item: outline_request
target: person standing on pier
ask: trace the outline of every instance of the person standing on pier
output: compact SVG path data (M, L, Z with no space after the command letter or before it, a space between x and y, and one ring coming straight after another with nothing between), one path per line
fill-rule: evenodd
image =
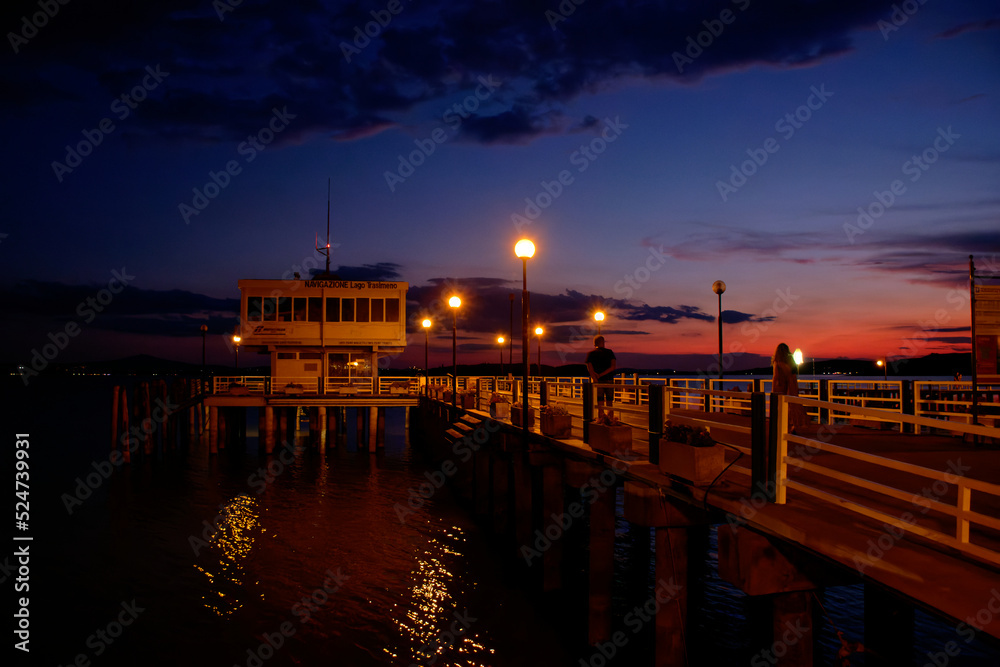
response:
M605 347L605 338L599 334L594 340L595 349L591 350L586 357L586 365L592 384L607 382L612 379L616 369L616 358L612 350ZM597 388L597 396L598 416L603 418L605 404L610 415L614 397L614 389L610 387Z
M786 343L780 343L777 347L772 358L773 375L771 392L778 394L784 394L790 396L798 396L797 366L789 347ZM796 404L789 404L789 430L794 433L796 428L800 428L806 424L806 417L804 406Z

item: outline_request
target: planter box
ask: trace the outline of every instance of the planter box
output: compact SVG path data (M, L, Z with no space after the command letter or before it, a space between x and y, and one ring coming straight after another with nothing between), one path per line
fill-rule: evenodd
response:
M497 419L510 419L510 413L511 407L510 403L490 403L490 413L492 418Z
M697 486L709 485L725 467L724 448L718 445L710 447L696 447L683 443L676 442L661 438L659 442L659 468L662 473L680 478Z
M589 428L589 444L592 449L615 455L626 455L632 453L632 427L624 424L611 426L595 423L590 423Z
M558 438L567 438L571 437L572 427L572 416L568 414L553 414L542 411L540 419L540 424L542 433L548 436Z
M464 409L472 409L476 408L476 395L473 393L460 393L458 399L458 405Z
M511 423L517 426L522 426L522 419L523 406L519 405L511 405ZM530 429L534 427L535 421L535 408L530 407L528 411L527 426Z

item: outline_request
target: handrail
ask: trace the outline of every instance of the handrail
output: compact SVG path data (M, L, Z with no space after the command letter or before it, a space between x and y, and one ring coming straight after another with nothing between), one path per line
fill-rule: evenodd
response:
M1000 551L971 541L972 528L976 526L995 530L1000 529L1000 520L972 510L972 492L982 493L1000 499L1000 485L949 472L945 472L840 446L827 442L790 433L788 425L788 405L796 404L830 410L831 415L837 413L886 420L898 418L902 423L933 428L941 428L941 420L895 413L886 410L779 395L778 440L773 475L775 486L774 503L787 504L787 490L792 489L877 520L902 531L918 535L996 564L1000 564ZM954 533L948 533L919 524L911 512L898 517L822 489L798 479L789 479L789 465L796 469L805 470L824 479L853 486L899 500L907 500L922 508L922 514L931 509L956 519ZM931 498L852 475L812 462L813 451L837 455L946 484L956 488L955 505L943 502L943 493ZM957 423L949 423L948 427L960 433L990 437L1000 437L1000 429ZM788 443L800 445L808 449L810 455L789 454Z

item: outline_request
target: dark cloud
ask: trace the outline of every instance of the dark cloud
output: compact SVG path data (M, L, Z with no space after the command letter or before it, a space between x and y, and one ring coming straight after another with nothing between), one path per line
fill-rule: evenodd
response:
M745 322L768 322L776 320L776 316L759 316L732 310L722 310L721 317L723 323L729 324L733 324Z
M359 266L349 266L343 265L336 268L333 272L342 279L347 280L386 281L398 280L401 276L399 272L401 266L395 263L387 262L381 262L374 264L366 264ZM325 271L314 268L311 272L313 276L321 275Z
M1000 19L987 19L983 20L964 23L947 30L941 32L933 36L932 39L946 39L953 38L968 32L975 32L1000 28Z
M560 108L582 94L602 90L632 76L692 82L714 73L755 66L784 68L808 66L853 51L854 36L891 12L891 1L817 0L810 2L646 2L637 6L624 0L581 5L554 30L545 15L546 5L530 2L410 2L383 27L373 24L372 11L385 12L385 3L311 1L280 5L246 0L226 13L217 11L222 3L182 0L141 3L69 3L21 49L18 62L0 67L8 115L22 115L41 104L63 99L68 117L101 113L112 99L135 86L147 66L162 65L170 74L130 123L130 130L185 141L236 141L261 128L276 106L298 116L277 141L288 144L316 134L346 140L369 136L394 124L394 116L424 103L472 93L481 77L491 75L507 83L491 97L491 108L480 110L462 125L462 136L473 141L517 143L548 133L584 129L593 119L563 119ZM707 29L706 22L716 25L724 8L736 17L686 64L674 58ZM21 16L37 12L37 3L26 0L5 5L5 26L19 26Z
M668 306L651 306L643 304L623 313L619 313L619 317L624 320L637 321L649 320L673 324L683 319L692 319L706 321L714 321L715 317L702 311L696 307L683 305L677 308Z

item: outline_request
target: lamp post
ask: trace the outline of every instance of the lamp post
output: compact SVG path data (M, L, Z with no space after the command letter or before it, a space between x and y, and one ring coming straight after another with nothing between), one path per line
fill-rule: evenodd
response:
M594 318L597 323L598 335L601 335L601 325L605 318L605 313L601 311L597 311L594 315Z
M526 272L527 260L534 256L535 248L533 242L527 239L520 239L515 246L515 255L522 260L523 273L522 304L522 355L523 377L522 397L523 401L522 408L522 432L525 444L527 443L528 435L528 413L529 409L528 390L529 371L528 364L528 347L529 343L528 336L529 302L529 293L527 289Z
M503 336L498 336L497 341L499 346L501 371L500 375L504 377L503 366L503 355L502 353L505 340Z
M514 304L515 296L512 292L509 296L510 308L510 320L508 342L509 349L508 350L508 359L509 363L512 367L512 374L513 372L513 360L512 356L513 348L513 342L514 334L513 336L514 316Z
M541 326L535 328L534 332L536 336L538 357L538 362L537 367L538 371L538 375L540 378L542 374L541 365L541 337L544 331Z
M203 343L202 350L202 373L204 374L206 362L206 336L208 329L207 325L202 324L200 328Z
M718 332L719 350L718 354L719 374L719 380L723 380L723 336L721 298L726 289L726 284L720 280L714 282L712 286L713 291L718 295Z
M453 310L453 397L453 408L457 410L457 311L461 304L461 299L457 296L453 296L449 298L449 305Z
M880 359L876 361L876 365L883 368L884 380L887 380L887 364L884 359Z
M424 368L425 378L425 396L429 390L429 380L428 337L429 328L430 328L432 324L431 320L426 318L421 322L425 333L425 364Z
M238 363L239 345L241 341L241 337L238 335L233 335L232 339L235 346L235 359L234 368L238 368Z

